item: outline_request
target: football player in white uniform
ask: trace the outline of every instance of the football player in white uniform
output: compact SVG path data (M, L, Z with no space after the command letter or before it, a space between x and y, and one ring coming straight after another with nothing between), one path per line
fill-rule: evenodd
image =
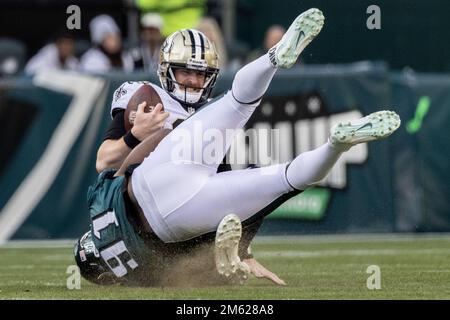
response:
M260 102L278 68L289 68L294 64L303 50L319 33L325 21L319 9L310 9L297 17L279 43L266 54L245 66L236 74L231 89L222 97L212 102L191 116L171 132L160 130L144 139L130 154L116 173L100 173L97 183L91 187L88 200L91 213L92 224L91 231L80 240L76 248L76 258L84 276L96 279L106 270L110 269L117 278L131 277L145 271L146 262L156 258L152 251L159 247L178 245L217 231L216 239L217 249L216 262L219 273L227 276L240 273L244 279L252 270L235 255L240 237L240 221L245 225L261 219L286 200L319 182L325 177L342 154L354 145L387 137L399 127L400 119L393 111L380 111L355 121L340 123L332 128L327 142L316 149L299 155L290 162L257 169L217 172L218 167L232 143L232 139L226 139L231 129L231 136L244 126ZM199 77L198 85L194 88L178 82L176 68L186 69L186 65L167 64L167 73L159 73L168 86L166 91L177 99L185 99L188 103L202 98L214 78L206 73L207 64L201 62L203 44L195 45L195 35L191 40L190 50L181 52L190 56L189 65L192 70L186 76ZM222 144L218 144L212 153L205 157L203 151L210 145L211 139L198 139L198 127L201 131L200 137L213 133L215 138L224 137ZM163 49L168 53L175 44L176 34L168 38L168 43ZM97 256L87 259L84 247L97 249ZM126 176L126 168L138 160L143 162ZM180 140L192 142L183 151L179 152ZM163 106L158 103L150 114L158 114ZM152 242L149 246L143 246L144 238ZM139 224L130 222L139 216ZM124 218L134 211L133 218ZM183 37L178 41L189 41L187 37ZM138 108L146 107L144 102Z
M160 65L158 73L162 88L149 82L139 81L123 83L114 93L111 109L112 122L98 151L96 167L98 172L111 168L119 168L126 157L139 143L160 127L171 129L207 103L216 82L219 70L219 58L215 48L208 38L199 31L187 29L176 32L165 41L161 49ZM124 115L131 98L143 85L150 85L157 93L164 107L164 113L157 115L139 110L136 114L133 127L127 132L124 126ZM262 223L262 218L244 224L243 231L243 237L239 247L239 254L245 263L249 265L251 271L256 277L268 279L279 285L285 285L283 280L260 264L251 253L250 244ZM223 163L218 166L218 172L231 171L231 165ZM205 242L211 241L211 237L206 237Z

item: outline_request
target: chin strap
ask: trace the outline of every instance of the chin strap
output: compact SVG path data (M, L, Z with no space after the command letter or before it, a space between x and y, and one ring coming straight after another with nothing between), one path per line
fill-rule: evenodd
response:
M203 92L203 90L197 93L192 92L188 92L186 88L184 90L180 89L178 84L175 83L175 88L173 92L173 95L178 99L187 103L191 104L198 103L200 100L202 96Z

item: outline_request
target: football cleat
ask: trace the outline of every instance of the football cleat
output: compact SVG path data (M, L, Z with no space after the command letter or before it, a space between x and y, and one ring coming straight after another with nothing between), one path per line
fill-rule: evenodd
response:
M333 126L330 132L329 141L333 146L344 149L348 149L352 146L357 144L371 141L385 138L392 134L396 130L398 129L401 123L400 117L394 111L379 111L362 118L352 121L339 123Z
M295 64L300 54L311 41L318 35L322 28L325 20L322 12L318 9L312 8L299 15L294 21L282 38L276 45L269 50L269 56L271 63L274 67L289 68Z
M240 260L238 253L238 248L242 233L242 226L239 217L234 214L229 214L222 219L218 227L215 240L215 262L218 273L234 284L238 284L243 285L248 278L250 271L248 265Z

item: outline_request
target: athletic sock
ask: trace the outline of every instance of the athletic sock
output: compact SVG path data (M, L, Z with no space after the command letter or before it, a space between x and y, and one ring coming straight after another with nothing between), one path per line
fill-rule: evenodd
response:
M244 104L253 104L259 101L266 91L277 69L271 65L268 54L266 54L248 64L239 70L235 76L232 86L232 94L237 101Z
M334 147L330 143L326 143L318 148L308 152L303 153L296 157L289 165L286 171L286 179L292 187L298 190L303 190L320 181L326 176L333 167L341 155L343 151Z

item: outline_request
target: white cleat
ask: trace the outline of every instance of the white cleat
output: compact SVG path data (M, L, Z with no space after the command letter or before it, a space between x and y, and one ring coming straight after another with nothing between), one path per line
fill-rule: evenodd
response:
M318 35L322 28L325 20L322 12L319 9L313 8L304 12L297 17L279 42L269 50L269 56L271 63L274 67L289 68L295 64L300 54L311 41Z
M386 138L399 128L401 121L399 116L394 111L379 111L354 121L339 123L333 126L330 132L329 141L333 146L344 149L347 149L354 145L375 140Z
M248 265L241 261L238 254L239 241L240 241L242 233L242 226L239 217L234 214L229 214L223 218L218 227L215 240L215 260L218 273L228 279L233 283L243 285L248 278L250 271Z

